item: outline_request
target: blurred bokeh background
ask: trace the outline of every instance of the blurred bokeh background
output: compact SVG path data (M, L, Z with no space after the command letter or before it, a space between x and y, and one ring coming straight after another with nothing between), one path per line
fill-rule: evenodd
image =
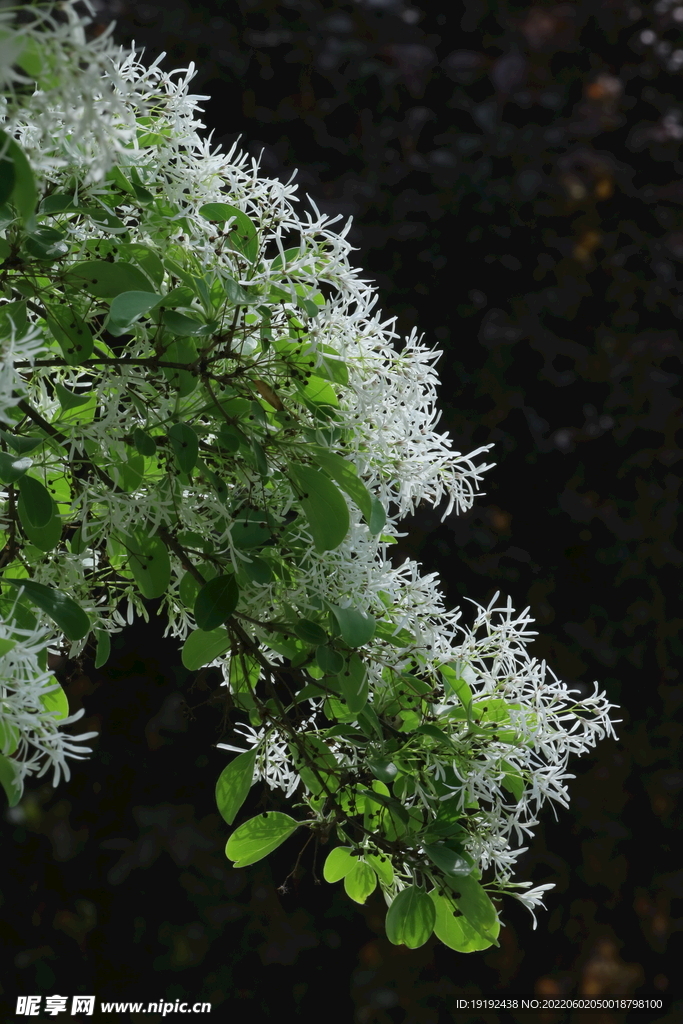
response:
M222 853L228 831L214 809L213 788L226 757L212 746L221 738L221 692L211 672L193 683L156 618L120 636L107 669L96 672L89 661L60 667L72 707L86 707L85 727L101 731L91 760L77 764L69 786L36 785L3 822L2 920L7 952L1 985L12 1007L16 993L95 993L103 999L208 999L226 1019L315 1019L332 1014L356 1024L446 1024L460 994L677 995L683 951L683 869L681 847L681 551L674 534L679 510L683 291L683 5L616 0L532 4L473 0L447 4L390 0L220 0L145 2L95 0L99 26L116 18L119 41L144 46L149 59L166 50L166 68L197 64L194 92L209 94L204 119L218 145L240 140L269 176L295 179L323 212L351 217L355 261L378 285L381 307L404 335L415 327L444 352L440 365L442 422L462 451L493 441L495 465L472 512L440 523L440 511L420 510L399 550L440 574L449 603L487 602L497 590L534 614L539 632L533 652L569 683L587 693L595 679L621 707L619 737L574 764L571 810L545 819L520 864L520 878L556 883L535 932L524 908L508 905L499 949L464 957L432 941L416 952L389 945L383 934L384 903L377 894L359 909L337 887L313 885L309 870L284 893L277 890L292 867L289 848L246 871L233 871Z

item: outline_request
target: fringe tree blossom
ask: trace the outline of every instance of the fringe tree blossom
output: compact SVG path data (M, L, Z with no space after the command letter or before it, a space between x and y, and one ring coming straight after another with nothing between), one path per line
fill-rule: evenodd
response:
M23 778L53 769L55 785L91 734L69 735L64 695L46 668L47 647L106 663L111 635L148 612L154 598L189 672L214 665L222 674L230 730L220 748L235 754L217 781L218 808L232 825L254 781L265 782L264 810L232 832L225 852L245 867L303 828L331 847L323 873L361 904L378 884L389 906L386 934L414 949L434 931L445 944L467 953L495 943L501 923L491 897L509 892L534 912L549 884L519 895L511 874L545 804L568 806L569 755L583 753L614 731L605 694L580 698L530 654L531 617L496 598L469 618L445 606L437 575L391 559L403 519L425 501L447 515L470 509L489 465L479 460L491 445L463 455L438 428L436 351L413 331L398 350L394 323L377 312L377 293L352 265L347 225L300 205L295 186L261 176L258 163L236 148L222 153L203 133L190 69L169 73L113 46L110 32L91 39L72 2L5 12L0 19L0 81L4 83L0 188L0 603L0 707L3 742L0 777L11 801L19 799ZM298 818L279 810L285 800Z

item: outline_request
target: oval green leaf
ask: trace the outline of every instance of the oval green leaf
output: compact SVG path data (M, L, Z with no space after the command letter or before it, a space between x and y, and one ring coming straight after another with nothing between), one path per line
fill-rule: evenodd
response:
M351 899L360 904L365 903L366 899L375 889L377 885L377 874L369 864L358 858L353 868L344 878L344 887L347 894Z
M58 721L69 716L69 706L67 697L61 685L54 678L55 688L41 694L40 699L45 711L54 712L54 716Z
M348 646L355 648L362 646L370 641L375 633L376 623L374 618L351 607L342 608L335 605L329 605L338 624L343 639Z
M358 860L351 855L351 848L347 847L337 847L328 854L323 867L323 877L327 882L332 883L339 881L351 872Z
M231 640L226 629L218 629L208 632L198 629L189 634L182 647L181 658L183 666L189 671L196 671L228 651L231 645Z
M302 823L281 812L264 812L263 814L253 818L237 828L228 841L226 847L226 856L233 861L236 868L247 866L261 860L285 841Z
M360 657L354 653L348 660L346 667L337 677L345 701L350 711L356 713L362 711L367 702L369 690L367 679L367 669Z
M113 263L103 260L89 260L73 266L65 276L68 283L97 297L104 298L114 298L124 292L132 291L154 292L153 286L143 272L136 267L123 261Z
M500 928L500 923L496 909L484 889L472 875L457 877L446 875L445 880L452 892L452 898L469 923L483 936L493 944L498 945L497 940Z
M81 607L71 598L63 592L28 579L17 579L5 577L5 581L18 588L24 588L25 595L31 602L49 615L70 640L75 641L83 638L90 631L90 622L88 617Z
M10 807L16 806L19 802L23 793L23 784L20 777L16 762L0 753L0 782L5 792Z
M110 333L116 337L124 333L126 329L143 315L150 312L163 301L161 296L157 295L147 288L142 290L132 290L119 293L112 300L106 326Z
M30 526L37 528L45 527L52 517L53 511L53 500L47 489L39 480L29 476L23 476L20 480L18 486L22 497L27 520Z
M434 904L424 889L412 885L402 890L393 901L388 911L385 924L387 937L392 944L403 944L412 949L418 948L426 943L433 931L436 915Z
M473 865L471 858L452 850L447 846L441 843L430 845L425 845L424 850L431 861L447 875L457 876L470 875Z
M300 502L312 534L316 550L320 553L337 548L343 541L348 531L350 522L348 509L341 493L335 485L323 472L302 464L290 464L290 471L295 483L301 492Z
M160 537L147 535L141 528L123 540L128 553L129 567L143 597L150 599L161 597L167 590L171 577L171 568L168 550Z
M224 768L216 783L215 795L218 808L221 815L227 824L231 825L247 796L252 784L256 755L256 749L238 755L233 761Z
M190 474L196 465L198 457L198 437L194 430L185 423L180 422L173 425L168 432L169 439L174 452L175 459L182 473Z
M194 614L198 627L207 632L212 630L226 622L236 609L239 598L239 588L234 575L222 575L208 581L201 589L196 598L194 606Z
M449 898L438 894L436 890L432 890L429 894L435 908L436 915L434 931L438 939L450 948L460 952L467 953L483 950L490 947L493 943L478 932L463 915L453 900Z

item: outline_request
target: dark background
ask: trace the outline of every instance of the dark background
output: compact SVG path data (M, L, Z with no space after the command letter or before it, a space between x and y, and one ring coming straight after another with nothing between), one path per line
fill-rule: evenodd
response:
M378 0L328 4L321 0L132 3L98 2L99 21L118 18L118 39L145 46L149 59L166 50L166 68L198 65L193 91L212 94L204 117L218 144L241 140L269 177L295 178L323 211L353 216L354 261L378 284L381 308L406 334L414 325L445 352L440 364L442 420L462 452L492 440L496 463L472 512L440 524L440 512L420 511L400 549L441 574L449 603L487 602L497 589L534 613L540 633L532 651L569 683L588 691L595 678L621 708L619 737L574 763L571 810L545 818L519 868L519 879L557 882L535 932L525 910L508 900L500 948L465 957L432 940L417 952L389 945L383 933L384 903L377 894L359 909L336 886L314 885L310 870L279 893L297 852L294 839L266 862L234 872L222 853L228 831L214 810L213 787L222 767L220 690L210 673L194 686L156 618L121 635L108 668L96 673L89 662L61 667L72 707L86 706L85 727L101 730L92 759L77 764L70 785L36 784L3 824L2 918L8 959L2 987L12 1008L17 993L95 993L101 998L211 1000L221 1019L340 1019L365 1024L446 1024L458 994L675 995L683 950L683 871L680 858L681 614L677 584L683 560L674 532L678 512L683 231L683 185L681 181L683 8L616 0L533 5L475 0L450 4Z

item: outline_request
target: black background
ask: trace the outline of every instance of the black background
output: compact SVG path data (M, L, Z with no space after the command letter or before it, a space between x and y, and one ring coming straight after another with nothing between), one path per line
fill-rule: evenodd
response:
M224 147L239 137L267 175L295 179L325 213L353 216L354 261L379 287L381 307L404 335L415 327L440 349L442 423L462 451L493 441L496 463L472 512L440 523L440 511L420 510L398 552L440 572L449 603L486 602L499 590L535 615L539 634L532 651L568 682L589 692L594 678L620 708L619 742L607 741L573 765L570 810L545 817L519 867L519 879L556 882L534 932L527 912L509 900L499 949L464 957L432 940L417 952L391 946L383 935L384 901L376 894L360 909L335 886L314 884L310 866L280 894L297 852L295 839L263 863L235 872L222 854L228 831L215 811L213 788L226 756L212 747L223 736L220 691L211 673L193 684L156 617L121 634L107 669L97 673L89 662L61 667L72 707L86 707L85 727L99 729L93 758L76 764L70 785L35 784L3 825L4 993L11 1008L17 993L94 993L100 998L211 1000L222 1019L336 1018L364 1024L444 1024L459 994L675 995L682 954L683 874L680 858L681 616L677 584L683 557L674 533L678 513L683 230L679 110L681 78L670 57L683 40L675 8L610 0L536 5L471 0L451 5L386 0L166 3L99 2L98 22L117 17L119 41L144 45L149 59L167 50L166 68L198 64L194 91L209 94L204 120Z

